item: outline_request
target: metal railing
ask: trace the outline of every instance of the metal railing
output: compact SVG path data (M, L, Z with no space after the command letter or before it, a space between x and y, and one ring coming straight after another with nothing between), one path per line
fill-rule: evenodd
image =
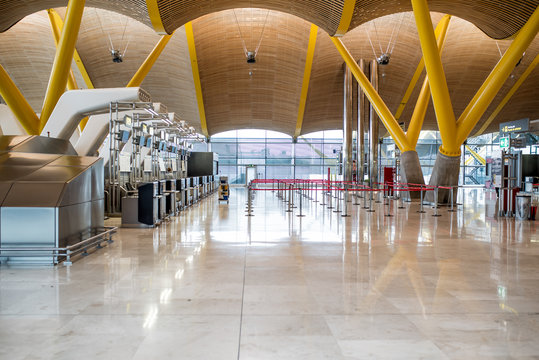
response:
M36 246L32 247L0 247L0 258L7 257L7 258L14 257L50 257L54 259L54 263L57 264L60 257L65 257L64 265L68 266L72 265L71 257L81 253L82 257L88 255L87 250L95 245L98 250L104 246L100 245L104 242L109 243L113 243L112 236L116 231L118 227L104 227L99 229L99 233L86 239L65 247L40 247Z

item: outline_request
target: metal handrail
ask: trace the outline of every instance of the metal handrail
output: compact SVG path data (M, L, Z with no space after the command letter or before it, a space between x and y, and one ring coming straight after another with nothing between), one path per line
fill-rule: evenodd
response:
M103 227L104 231L87 239L78 242L66 247L8 247L10 248L0 247L0 257L2 257L1 253L6 252L26 252L30 251L39 252L58 252L53 254L8 254L9 257L25 256L41 257L46 256L61 257L63 256L67 258L64 264L68 266L72 264L70 260L71 256L83 250L86 252L86 247L103 242L105 235L110 234L108 242L112 242L111 235L119 228L115 227Z

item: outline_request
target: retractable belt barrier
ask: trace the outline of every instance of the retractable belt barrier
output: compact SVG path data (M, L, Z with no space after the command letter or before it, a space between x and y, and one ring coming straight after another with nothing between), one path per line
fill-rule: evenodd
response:
M256 191L277 191L277 197L287 204L286 212L293 212L292 208L298 208L294 204L294 197L299 196L299 216L303 216L303 197L314 202L318 202L318 192L321 192L322 198L320 205L325 206L329 209L334 209L333 200L335 198L336 206L335 214L343 212L341 216L345 217L349 216L348 202L352 202L350 195L357 197L352 205L362 205L356 200L363 197L363 208L370 212L375 211L372 205L375 193L378 197L375 203L381 203L381 197L390 187L394 194L385 196L386 201L383 206L388 208L385 216L391 216L391 201L400 200L396 209L405 209L401 196L397 196L404 192L420 192L420 209L416 212L423 213L424 194L430 191L434 193L434 217L442 216L438 213L438 191L441 189L450 191L451 208L447 212L454 212L454 191L459 186L436 186L424 184L408 183L374 183L369 186L353 181L318 180L304 179L257 179L250 182L249 193ZM366 194L370 194L369 199ZM252 209L249 204L249 210Z

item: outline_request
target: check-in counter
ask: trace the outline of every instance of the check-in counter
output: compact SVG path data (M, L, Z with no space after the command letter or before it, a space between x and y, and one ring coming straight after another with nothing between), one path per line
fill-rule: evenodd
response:
M191 178L192 188L192 202L193 204L199 201L199 178L197 177L193 177Z
M177 208L181 210L185 209L186 204L186 200L185 202L186 196L186 179L176 179L176 188L177 192L176 194Z
M158 182L151 182L140 184L138 188L137 200L138 206L137 208L138 212L136 217L139 224L149 226L155 226L159 221L159 197ZM125 207L123 207L122 216L122 220L124 217L124 212L127 220L129 210ZM126 220L126 224L122 226L132 226L139 225L132 221L128 222L132 225L128 225ZM129 201L128 199L123 201Z
M194 179L192 178L188 178L186 179L187 183L187 206L189 206L193 205L194 201L194 196L195 192L194 187Z
M204 198L206 195L206 176L200 176L199 179L199 189L200 189L199 193L200 199Z
M162 180L158 181L158 191L159 197L158 195L159 205L159 220L161 221L165 220L167 216L166 205L167 197L169 197L169 195L166 191L166 180Z
M39 249L66 248L89 238L102 231L104 224L104 175L103 160L98 158L58 154L54 152L73 153L70 142L35 136L0 136L0 248L35 248L43 256L35 257L8 251L0 252L0 261L10 264L23 263L56 264L59 260L53 251Z
M177 214L178 210L178 206L177 195L180 192L176 190L176 180L171 179L167 179L166 182L166 188L165 193L167 194L166 199L166 213L173 216Z

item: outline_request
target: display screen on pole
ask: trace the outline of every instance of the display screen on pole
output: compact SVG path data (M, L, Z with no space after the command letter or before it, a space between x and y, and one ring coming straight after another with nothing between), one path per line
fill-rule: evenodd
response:
M132 125L132 118L130 116L126 115L124 117L124 125L128 127L131 127Z

